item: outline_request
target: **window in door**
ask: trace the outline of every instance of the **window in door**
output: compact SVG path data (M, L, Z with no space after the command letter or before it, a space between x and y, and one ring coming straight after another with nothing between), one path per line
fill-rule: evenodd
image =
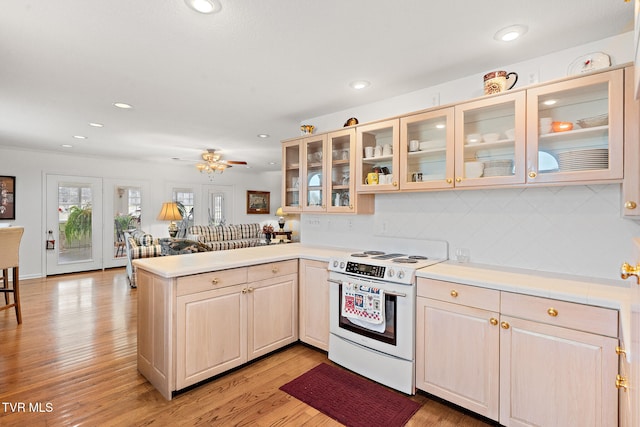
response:
M178 204L178 208L183 216L183 219L177 223L178 229L176 237L181 238L185 238L187 235L187 228L193 225L194 219L193 213L194 211L194 193L192 189L174 188L172 199Z
M126 251L125 232L130 232L136 229L140 229L141 207L141 189L138 187L118 186L115 188L114 201L114 258L121 258L126 256Z

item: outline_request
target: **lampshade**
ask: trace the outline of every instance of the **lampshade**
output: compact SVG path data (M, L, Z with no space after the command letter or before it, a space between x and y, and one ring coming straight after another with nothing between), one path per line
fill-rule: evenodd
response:
M279 207L276 212L275 215L276 216L282 217L287 215L283 212L282 207Z
M160 212L157 218L158 220L169 221L182 220L182 215L178 208L177 203L173 202L164 202Z
M176 224L173 222L176 220L182 220L182 215L178 208L177 203L173 202L165 202L162 207L157 219L165 221L171 221L169 227L169 233L170 237L176 237L178 229Z

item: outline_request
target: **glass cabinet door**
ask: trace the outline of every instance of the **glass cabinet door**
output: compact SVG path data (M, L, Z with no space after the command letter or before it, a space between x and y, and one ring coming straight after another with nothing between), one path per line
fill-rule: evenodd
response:
M282 152L283 158L282 162L284 171L282 187L283 189L282 200L284 212L297 213L301 212L301 166L302 150L299 139L294 141L284 142L282 146Z
M454 184L454 128L453 124L454 108L447 108L441 110L433 111L401 118L400 135L400 189L408 189L451 188Z
M586 181L608 179L623 179L623 69L591 75L527 90L528 127L527 132L527 183L575 181Z
M455 187L481 186L524 183L525 177L525 92L521 91L488 97L456 106L455 111Z
M328 177L327 184L328 188L327 192L331 197L327 204L327 212L354 212L355 206L355 194L354 190L355 186L354 181L350 178L355 169L355 156L351 155L354 153L356 134L355 129L352 128L334 132L328 134L327 149L327 154L328 160L327 165Z
M356 188L358 192L371 193L376 192L395 191L399 189L399 119L393 119L357 127L356 169Z
M302 183L304 189L303 196L303 212L322 212L326 210L327 202L325 199L326 195L325 174L326 150L326 143L327 139L326 134L308 137L303 140L303 159L304 165L303 169L304 183Z

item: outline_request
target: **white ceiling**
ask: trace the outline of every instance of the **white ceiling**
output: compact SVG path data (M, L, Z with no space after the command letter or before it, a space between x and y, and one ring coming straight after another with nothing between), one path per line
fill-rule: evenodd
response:
M220 0L222 11L212 15L201 15L188 8L182 0L2 0L0 7L0 146L120 158L171 161L173 157L196 160L205 148L218 148L227 160L247 160L253 171L280 169L280 140L297 136L301 120L384 99L476 73L633 30L633 3L622 0L408 0L392 1L370 0ZM527 24L529 33L511 45L492 39L497 30L515 23ZM371 88L356 93L347 83L360 79L371 81ZM116 101L133 104L133 110L120 110L111 105ZM89 127L88 122L102 122L103 128ZM257 138L258 133L269 133L269 139ZM86 140L73 139L74 134L87 136Z

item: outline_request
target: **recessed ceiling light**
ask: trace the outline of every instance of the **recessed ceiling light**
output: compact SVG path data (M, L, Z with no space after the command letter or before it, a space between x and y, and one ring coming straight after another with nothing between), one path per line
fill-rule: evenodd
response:
M547 106L553 105L558 101L553 99L552 99L550 100L544 101L543 104Z
M69 144L62 144L61 147L66 148L72 148L73 146Z
M370 82L363 80L357 80L359 81L354 81L349 84L350 87L356 90L360 90L370 86Z
M502 29L495 33L494 38L495 40L507 42L512 41L518 38L523 35L528 31L528 27L524 25L518 24L517 25L513 25Z
M77 139L87 139L87 137L82 135L74 135L73 137Z
M113 105L118 108L125 109L129 109L133 108L132 105L125 103L120 102L117 102L113 103Z
M94 122L90 122L89 125L89 126L101 128L104 126L103 124Z
M272 161L267 164L271 165L275 165L277 163Z
M270 136L269 134L261 133L262 134L258 134L257 137L262 138L269 138Z
M200 13L205 14L211 14L219 12L221 9L221 3L217 0L185 0L185 3L192 9Z

